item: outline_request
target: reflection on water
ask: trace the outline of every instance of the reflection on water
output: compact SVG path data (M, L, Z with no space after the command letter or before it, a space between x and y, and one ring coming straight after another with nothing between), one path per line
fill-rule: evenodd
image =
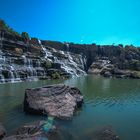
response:
M94 131L98 128L107 125L112 125L114 129L115 129L122 140L140 140L140 84L139 80L127 79L109 79L100 77L90 76L91 75L83 77L75 78L64 81L60 80L56 81L43 81L29 82L9 84L0 85L0 121L3 122L7 129L10 130L23 124L29 122L40 119L46 119L43 117L39 116L25 115L22 109L22 104L24 96L24 92L26 88L37 87L46 85L51 84L60 83L64 83L69 85L78 87L84 95L85 103L82 109L78 111L72 121L57 121L58 124L64 127L65 131L69 132L75 139L81 139L86 140L86 136Z

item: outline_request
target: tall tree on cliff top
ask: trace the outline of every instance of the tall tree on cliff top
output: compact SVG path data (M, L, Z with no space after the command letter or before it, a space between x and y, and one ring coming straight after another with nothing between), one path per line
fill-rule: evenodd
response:
M0 28L3 29L7 29L8 31L9 27L5 22L4 20L0 19Z
M7 31L14 35L20 36L20 34L12 29L13 28L9 28L11 27L7 25L4 20L0 19L0 29L6 30Z
M27 41L31 40L30 39L29 34L26 32L22 32L21 36L23 36L21 37Z

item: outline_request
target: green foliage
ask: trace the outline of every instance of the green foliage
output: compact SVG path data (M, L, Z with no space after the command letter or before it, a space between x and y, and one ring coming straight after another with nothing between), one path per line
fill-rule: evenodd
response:
M140 70L140 61L135 59L132 59L130 63L131 64L133 69L136 70Z
M30 43L34 44L38 44L39 43L37 38L33 37L32 39L31 37Z
M26 32L22 32L22 35L21 33L22 38L26 40L26 41L30 40L29 34Z
M43 63L43 68L44 66L47 70L48 69L52 67L52 62L48 60Z
M6 24L4 20L0 19L0 28L8 31L12 34L15 35L20 36L20 34L19 33L15 31Z
M5 29L9 29L9 26L6 24L4 20L0 19L0 28Z
M59 73L57 72L56 72L51 75L52 79L60 79L61 77Z
M126 52L127 51L137 52L138 53L139 52L138 48L137 48L132 45L128 46L127 44L125 47Z
M140 78L140 71L132 70L129 71L132 72L133 76L139 78Z
M35 37L34 37L30 39L33 40L31 41L38 42L38 39Z

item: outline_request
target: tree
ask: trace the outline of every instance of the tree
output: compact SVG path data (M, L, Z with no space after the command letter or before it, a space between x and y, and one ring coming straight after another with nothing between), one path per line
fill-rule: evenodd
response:
M15 31L6 24L4 20L0 19L0 29L2 29L6 30L12 34L15 35L20 36L20 34L19 33Z
M29 34L26 32L22 32L21 36L23 36L21 37L27 41L31 40L30 39Z
M7 24L6 24L4 20L0 19L0 28L4 29L8 29L9 28Z

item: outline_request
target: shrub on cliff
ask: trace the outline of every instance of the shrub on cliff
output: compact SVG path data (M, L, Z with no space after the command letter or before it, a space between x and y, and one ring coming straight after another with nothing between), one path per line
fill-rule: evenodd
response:
M21 37L22 35L22 37L25 41L29 41L30 39L30 37L28 33L26 32L22 32Z
M35 45L39 45L39 43L38 39L34 37L35 38L31 38L30 43Z
M130 61L131 69L136 70L140 70L140 61L138 60L133 59Z
M4 20L0 19L0 29L6 30L7 31L14 35L20 36L20 34L19 33L15 31L6 24Z
M9 27L5 22L4 20L0 19L0 28L3 29L8 29Z
M60 79L61 77L59 73L57 72L56 72L52 74L51 77L53 79Z
M46 69L48 69L52 67L52 62L51 62L48 60L47 60L41 65Z

